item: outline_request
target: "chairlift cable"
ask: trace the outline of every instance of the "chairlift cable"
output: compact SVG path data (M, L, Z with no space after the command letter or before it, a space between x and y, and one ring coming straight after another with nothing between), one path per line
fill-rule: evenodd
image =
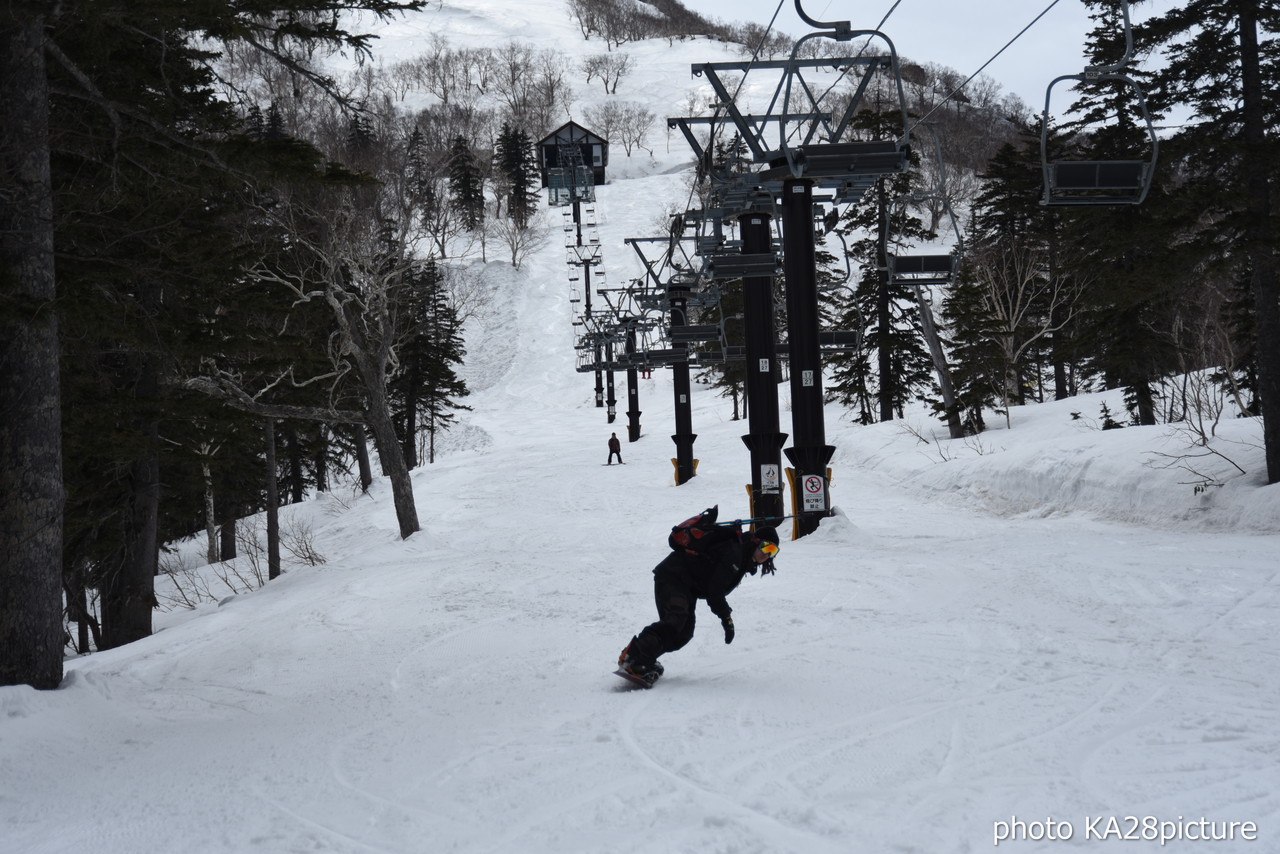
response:
M1050 4L979 68L935 106L931 111L919 120L908 130L907 135L930 117L949 101L958 94L993 62L1028 31L1032 27L1042 19L1061 0L1053 0Z
M896 0L896 1L879 23L876 28L877 30L882 29L884 25L900 4L901 4L902 0Z

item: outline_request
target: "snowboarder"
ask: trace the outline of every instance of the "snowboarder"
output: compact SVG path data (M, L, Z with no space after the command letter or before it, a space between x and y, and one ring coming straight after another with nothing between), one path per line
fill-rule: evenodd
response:
M658 656L684 647L694 635L696 599L705 599L710 609L720 620L726 645L734 641L735 629L726 596L737 587L745 575L754 573L761 567L766 575L773 571L772 559L779 551L779 535L773 527L759 527L753 532L743 532L736 526L718 526L711 535L703 537L697 550L676 549L653 569L655 598L659 619L634 636L619 656L620 675L652 685L664 671Z
M607 465L612 465L615 454L619 464L623 463L620 451L621 449L620 441L615 431L608 440L609 456Z

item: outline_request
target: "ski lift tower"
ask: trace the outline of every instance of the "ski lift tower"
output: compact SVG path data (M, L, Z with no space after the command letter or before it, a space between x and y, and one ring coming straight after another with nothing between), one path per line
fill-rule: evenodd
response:
M583 314L591 315L593 290L592 273L594 267L603 272L599 241L594 231L595 184L604 182L604 167L607 162L608 141L570 121L540 141L543 185L548 188L549 202L552 206L568 206L571 212L565 227L568 264L574 269L570 280L576 282L580 270L583 287ZM605 375L598 368L595 372L595 398L597 407L608 407L608 422L613 423L616 413L612 370L608 372L608 397L606 401ZM598 352L594 361L602 361Z
M812 532L830 511L828 464L835 450L825 440L814 221L814 187L829 189L837 201L854 201L874 185L881 175L905 172L909 162L906 102L898 56L892 42L878 30L853 30L849 22L823 23L809 17L795 0L797 15L816 30L798 40L789 59L780 61L694 64L694 74L705 76L718 97L718 103L762 170L752 175L759 184L779 182L791 376L792 446L784 451L794 467L790 470L796 537ZM903 133L894 139L846 139L852 121L874 79L885 74L897 98ZM781 73L773 104L781 104L781 112L767 121L742 113L719 75L720 71L745 73L774 71ZM825 86L815 86L804 76L835 71L857 82L850 101L839 117L823 112L817 92L825 91ZM818 37L845 43L862 38L883 43L884 53L869 54L865 47L855 55L803 60L807 42ZM776 127L776 143L768 138Z
M690 308L698 306L704 298L701 272L694 269L684 247L686 241L683 223L678 216L671 226L667 236L659 238L628 238L626 242L636 251L646 270L646 279L653 284L653 291L640 298L653 309L664 312L668 319L664 336L669 347L661 350L648 349L642 358L647 366L666 366L671 368L674 400L675 432L671 437L676 447L676 456L672 459L677 487L695 477L698 461L693 456L693 447L698 435L693 432L689 345L705 340L707 329L688 324ZM666 247L659 260L646 256L644 245L650 243Z
M780 269L772 235L772 225L775 215L775 188L763 187L746 180L721 188L722 213L737 220L741 237L739 252L726 252L727 246L706 256L706 267L712 279L740 279L742 283L745 336L745 384L748 407L748 433L741 437L750 454L752 480L749 488L751 497L750 516L760 523L777 527L785 517L781 456L787 434L780 431L777 383L778 349L775 330L774 283Z

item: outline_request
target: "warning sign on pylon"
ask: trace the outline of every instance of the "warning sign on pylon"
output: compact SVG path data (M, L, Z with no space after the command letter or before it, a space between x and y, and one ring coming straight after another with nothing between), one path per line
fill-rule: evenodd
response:
M802 508L804 512L825 512L825 479L819 475L809 474L802 477L801 486Z

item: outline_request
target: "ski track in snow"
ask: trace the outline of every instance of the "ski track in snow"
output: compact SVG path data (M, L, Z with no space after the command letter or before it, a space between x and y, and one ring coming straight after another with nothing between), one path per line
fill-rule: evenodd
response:
M402 854L959 854L990 850L996 820L1072 821L1073 842L1021 840L1000 846L1021 854L1069 851L1280 852L1280 663L1275 647L1280 499L1243 477L1197 498L1148 458L1177 445L1167 430L1086 431L1069 413L1123 410L1117 396L1098 395L1022 409L973 443L923 445L898 423L859 428L828 408L836 512L814 535L784 546L776 576L747 579L731 598L739 637L729 647L703 604L695 640L666 659L667 674L652 691L630 690L611 674L619 648L653 617L651 573L671 524L717 502L724 518L744 516L748 458L728 402L701 388L693 395L698 477L674 487L670 377L660 371L640 383L643 437L622 450L629 465L602 469L609 432L626 435L625 413L612 425L594 405L591 376L575 374L563 249L556 238L518 273L496 261L476 266L494 300L467 328L471 412L439 440L437 462L413 472L422 532L400 543L385 482L365 496L333 493L284 512L311 525L327 564L295 567L261 590L159 617L153 638L71 661L61 691L0 688L0 853L307 852ZM654 233L660 203L686 196L679 136L629 160L614 152L616 183L599 189L598 223L613 286L641 273L624 238ZM660 42L628 46L639 61L622 94L650 99L659 115L682 114L690 63L728 57L718 45ZM1256 821L1259 841L1156 843L1082 840L1088 815ZM535 5L509 24L528 38L577 40L560 7ZM464 5L434 9L449 38L491 39L494 19ZM1251 470L1249 422L1220 425ZM403 23L391 34L421 42L423 25ZM937 434L937 424L915 411L915 430ZM561 213L544 210L545 225L558 237Z
M706 420L699 478L676 490L663 434L627 446L630 465L602 471L603 417L593 409L560 409L551 395L513 391L499 382L474 401L493 442L416 472L425 532L402 544L383 535L390 502L382 488L340 513L314 502L318 540L336 536L331 563L295 571L261 591L228 600L137 645L72 661L68 688L50 695L5 688L0 770L32 782L0 801L0 817L21 851L54 852L92 843L107 851L562 852L964 852L988 849L993 821L1015 816L1083 821L1087 815L1195 815L1265 822L1275 814L1276 709L1274 536L1146 530L1069 514L1011 519L933 503L873 472L837 471L837 514L813 536L785 546L776 577L748 579L732 598L740 637L728 648L704 606L694 642L668 659L668 675L651 691L626 690L609 671L622 643L653 616L649 572L671 521L718 499L733 516L741 463L723 463L744 425ZM176 797L183 808L120 831L112 818L137 800ZM37 815L50 802L82 805L52 825ZM1016 851L1054 851L1064 843L1026 841ZM1202 850L1184 841L1165 851ZM836 442L859 442L851 428Z

